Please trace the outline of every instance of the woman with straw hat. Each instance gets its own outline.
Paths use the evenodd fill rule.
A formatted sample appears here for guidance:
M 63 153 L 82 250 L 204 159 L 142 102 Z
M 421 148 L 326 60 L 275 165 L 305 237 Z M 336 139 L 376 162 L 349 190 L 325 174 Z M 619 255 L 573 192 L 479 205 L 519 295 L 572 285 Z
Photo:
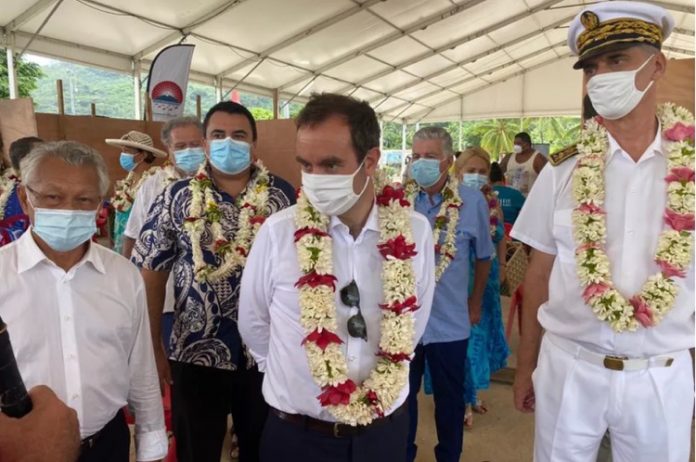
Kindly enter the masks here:
M 158 158 L 167 158 L 167 153 L 154 147 L 152 138 L 148 135 L 139 131 L 131 130 L 119 139 L 106 139 L 105 142 L 110 145 L 121 148 L 119 161 L 122 168 L 128 172 L 126 178 L 116 182 L 115 189 L 111 202 L 115 210 L 115 215 L 113 237 L 115 251 L 121 254 L 122 246 L 122 238 L 136 193 L 140 186 L 146 178 L 156 172 L 159 167 L 150 165 Z

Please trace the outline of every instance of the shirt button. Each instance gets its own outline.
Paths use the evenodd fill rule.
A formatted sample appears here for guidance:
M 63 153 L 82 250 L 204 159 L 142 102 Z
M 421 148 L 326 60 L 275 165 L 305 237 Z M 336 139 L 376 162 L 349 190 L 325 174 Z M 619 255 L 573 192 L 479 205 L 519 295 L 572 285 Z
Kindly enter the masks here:
M 79 395 L 78 394 L 74 394 L 71 398 L 73 401 L 78 399 L 79 397 Z
M 69 322 L 71 320 L 71 316 L 67 315 L 64 317 L 64 321 Z
M 349 362 L 354 362 L 356 358 L 355 356 L 349 356 L 348 358 Z

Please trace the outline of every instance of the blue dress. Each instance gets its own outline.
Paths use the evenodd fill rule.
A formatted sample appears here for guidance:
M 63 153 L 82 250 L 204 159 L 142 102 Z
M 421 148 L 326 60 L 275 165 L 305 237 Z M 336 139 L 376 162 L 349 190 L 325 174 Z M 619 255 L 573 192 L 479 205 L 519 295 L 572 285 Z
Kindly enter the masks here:
M 132 206 L 125 211 L 115 211 L 114 223 L 113 240 L 114 244 L 113 249 L 116 252 L 120 254 L 122 253 L 123 243 L 123 235 L 131 212 Z
M 481 318 L 478 325 L 472 326 L 468 344 L 464 393 L 465 402 L 472 405 L 476 403 L 478 390 L 489 388 L 491 374 L 507 365 L 507 359 L 509 355 L 509 348 L 505 337 L 500 296 L 499 263 L 496 255 L 494 254 L 489 275 L 483 297 Z M 493 242 L 496 246 L 504 236 L 504 227 L 502 221 L 496 227 L 495 233 L 492 237 Z M 426 366 L 424 378 L 424 392 L 432 395 L 432 384 L 430 374 Z M 473 266 L 475 259 L 474 252 L 471 252 L 471 274 L 473 275 Z M 473 287 L 473 276 L 469 282 L 471 291 Z
M 17 239 L 25 232 L 29 225 L 29 217 L 25 215 L 21 207 L 18 197 L 16 183 L 13 186 L 13 190 L 5 204 L 3 219 L 0 222 L 0 247 L 9 243 Z

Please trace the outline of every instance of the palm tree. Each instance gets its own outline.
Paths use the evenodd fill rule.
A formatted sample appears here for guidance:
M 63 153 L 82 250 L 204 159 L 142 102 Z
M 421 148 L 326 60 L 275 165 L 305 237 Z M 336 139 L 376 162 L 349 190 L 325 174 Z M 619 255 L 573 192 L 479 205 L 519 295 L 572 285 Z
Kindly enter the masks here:
M 493 160 L 497 160 L 507 153 L 511 152 L 514 141 L 515 134 L 528 129 L 530 122 L 529 118 L 519 118 L 515 119 L 492 119 L 484 120 L 478 128 L 483 131 L 480 144 L 482 148 L 486 149 L 490 154 Z

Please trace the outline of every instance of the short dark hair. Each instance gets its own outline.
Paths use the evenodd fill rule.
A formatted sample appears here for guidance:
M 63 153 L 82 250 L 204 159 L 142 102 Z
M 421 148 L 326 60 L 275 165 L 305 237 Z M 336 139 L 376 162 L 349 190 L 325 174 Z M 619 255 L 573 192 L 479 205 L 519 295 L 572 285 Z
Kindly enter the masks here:
M 245 116 L 248 120 L 252 129 L 252 137 L 253 141 L 257 141 L 257 131 L 256 122 L 250 111 L 244 106 L 238 103 L 230 101 L 222 101 L 210 108 L 205 117 L 203 123 L 204 137 L 207 133 L 207 129 L 211 116 L 217 112 L 225 112 L 232 115 L 239 114 Z
M 30 136 L 18 139 L 11 143 L 9 150 L 9 155 L 12 166 L 16 172 L 20 172 L 20 163 L 23 158 L 30 153 L 35 144 L 42 143 L 45 141 L 35 136 Z
M 380 129 L 376 114 L 367 102 L 339 94 L 325 93 L 313 93 L 306 105 L 297 116 L 296 121 L 297 128 L 316 126 L 334 116 L 341 117 L 347 124 L 350 130 L 352 144 L 357 156 L 358 163 L 362 163 L 368 151 L 379 146 Z
M 520 139 L 521 141 L 525 142 L 530 145 L 532 144 L 531 138 L 529 134 L 526 132 L 519 132 L 521 133 L 517 133 L 514 138 L 516 139 Z
M 504 180 L 504 175 L 501 167 L 499 163 L 497 162 L 492 162 L 490 168 L 489 178 L 491 182 L 492 183 L 499 182 Z
M 586 94 L 583 99 L 583 103 L 582 108 L 583 113 L 582 116 L 584 120 L 590 119 L 598 115 L 592 104 L 591 100 L 588 94 Z

